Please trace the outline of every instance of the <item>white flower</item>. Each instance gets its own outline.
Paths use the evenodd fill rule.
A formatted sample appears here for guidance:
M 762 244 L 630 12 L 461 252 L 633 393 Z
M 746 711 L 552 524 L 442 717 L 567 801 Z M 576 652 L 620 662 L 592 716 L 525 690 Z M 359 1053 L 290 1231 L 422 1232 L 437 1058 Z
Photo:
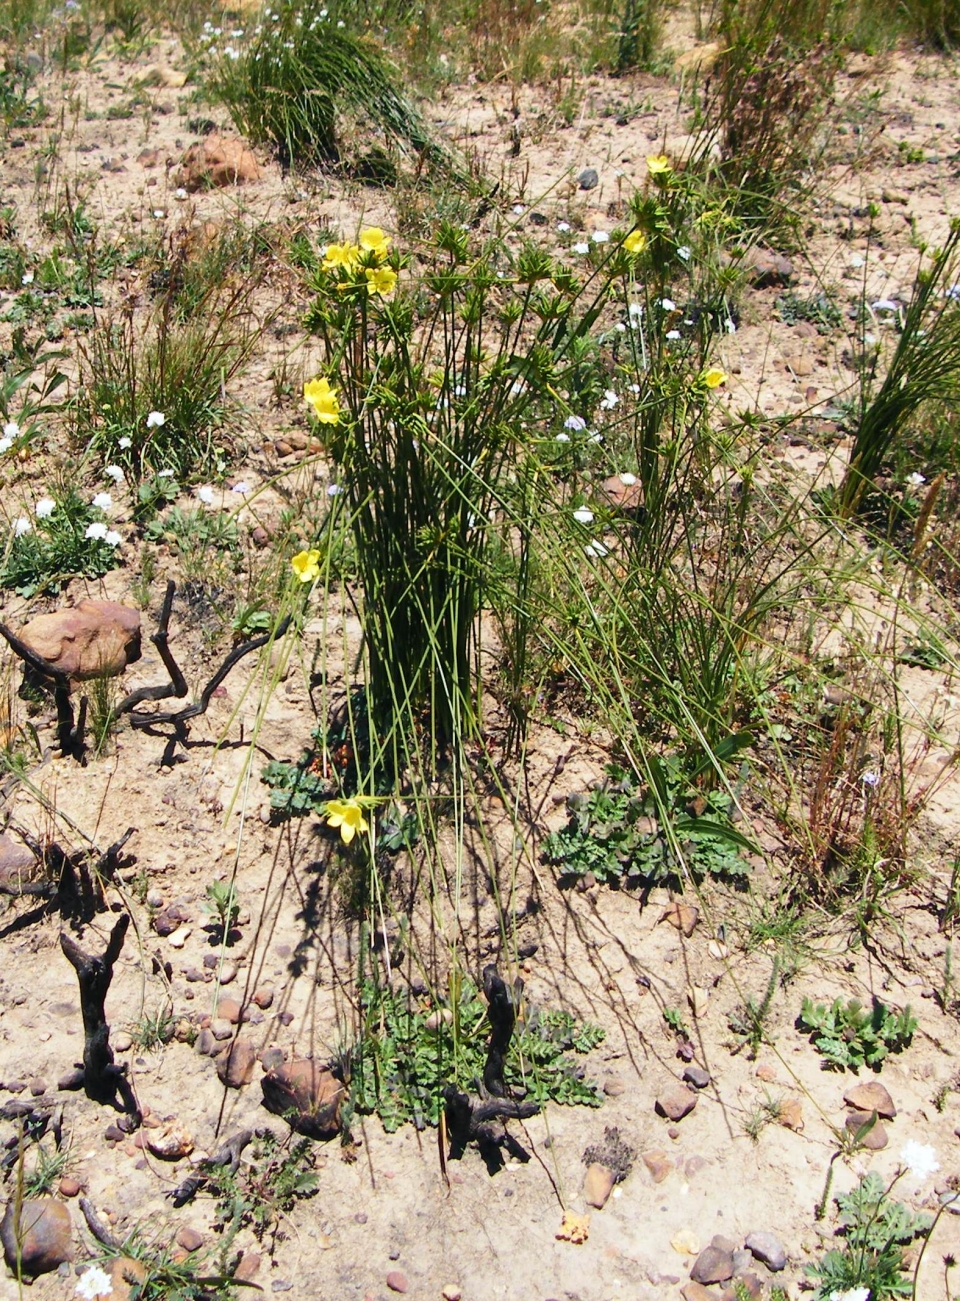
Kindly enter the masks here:
M 21 516 L 14 521 L 13 530 L 15 537 L 21 537 L 30 532 L 32 528 L 31 522 L 26 518 Z
M 115 548 L 121 544 L 123 540 L 121 534 L 115 530 L 108 530 L 103 539 L 107 545 Z
M 586 421 L 583 417 L 576 415 L 569 415 L 564 422 L 564 428 L 580 432 L 586 428 Z
M 113 464 L 105 467 L 104 472 L 104 476 L 109 478 L 117 483 L 121 483 L 124 478 L 124 471 L 120 466 Z
M 180 201 L 187 199 L 187 193 L 186 189 L 182 187 L 178 187 L 174 192 L 174 198 Z
M 678 256 L 684 261 L 688 261 L 691 256 L 691 250 L 689 246 L 678 246 L 677 251 Z
M 146 418 L 146 425 L 148 429 L 162 427 L 165 423 L 166 418 L 164 413 L 157 411 L 151 411 Z
M 0 454 L 4 454 L 9 451 L 13 444 L 13 440 L 5 437 L 0 439 Z
M 626 333 L 627 326 L 622 322 L 617 322 L 615 326 L 616 331 L 620 333 Z
M 337 484 L 330 484 L 327 488 L 327 495 L 332 498 L 338 495 L 342 492 L 341 486 Z
M 35 276 L 33 271 L 25 271 L 21 278 L 21 284 L 24 286 L 30 286 L 34 281 Z
M 519 216 L 525 212 L 525 208 L 523 204 L 517 203 L 513 208 L 513 214 Z
M 850 259 L 849 265 L 854 269 L 858 269 L 864 267 L 864 258 L 858 254 L 854 254 Z
M 830 1301 L 869 1301 L 870 1289 L 865 1287 L 855 1287 L 842 1292 L 838 1291 L 831 1292 Z
M 240 495 L 247 495 L 250 491 L 249 485 L 244 481 L 240 481 L 231 486 L 231 492 Z
M 660 300 L 660 305 L 663 310 L 667 312 L 672 312 L 676 310 L 676 305 L 674 301 L 668 298 L 664 298 Z
M 155 219 L 162 219 L 167 215 L 163 209 L 153 209 L 153 215 Z
M 201 502 L 208 505 L 212 505 L 214 501 L 214 493 L 212 488 L 208 486 L 204 486 L 197 489 L 197 496 Z
M 638 481 L 635 475 L 631 473 L 621 473 L 619 476 L 621 483 L 625 486 L 633 486 Z
M 12 440 L 18 437 L 21 431 L 17 421 L 9 421 L 3 425 L 3 436 Z
M 879 299 L 871 304 L 871 307 L 874 312 L 883 311 L 895 312 L 899 310 L 899 306 L 894 300 L 888 299 Z
M 164 469 L 157 472 L 157 478 L 173 478 L 176 472 L 172 469 Z
M 644 308 L 642 304 L 635 302 L 631 302 L 628 307 L 628 314 L 630 318 L 639 318 L 643 316 Z
M 572 251 L 577 254 L 582 255 L 589 253 L 589 244 L 583 242 L 579 242 L 572 245 Z
M 99 1296 L 109 1296 L 113 1291 L 113 1282 L 109 1275 L 98 1266 L 94 1265 L 86 1269 L 77 1283 L 75 1294 L 87 1301 L 92 1301 Z
M 84 535 L 87 540 L 102 541 L 106 540 L 108 531 L 106 524 L 99 522 L 95 522 L 88 525 Z
M 132 446 L 130 437 L 123 436 L 118 441 L 118 448 L 121 450 L 127 450 Z
M 600 408 L 604 410 L 612 410 L 618 403 L 619 399 L 615 391 L 609 389 L 605 391 L 604 397 L 599 404 Z
M 876 772 L 870 771 L 866 771 L 861 774 L 861 783 L 865 786 L 872 788 L 878 787 L 880 783 L 880 776 Z
M 589 509 L 585 507 L 581 507 L 573 512 L 573 518 L 579 523 L 585 525 L 591 524 L 594 520 L 594 513 Z
M 932 1146 L 922 1144 L 909 1139 L 904 1145 L 901 1151 L 900 1158 L 902 1163 L 914 1178 L 919 1182 L 924 1181 L 940 1169 L 935 1150 Z
M 731 335 L 736 334 L 737 330 L 736 324 L 733 320 L 728 318 L 725 323 L 725 329 L 727 333 Z
M 35 513 L 37 518 L 44 519 L 49 518 L 53 513 L 56 507 L 55 501 L 51 498 L 47 497 L 43 497 L 36 502 L 35 507 Z
M 665 337 L 667 340 L 674 341 L 680 340 L 682 338 L 681 334 L 678 330 L 674 329 L 666 332 Z
M 585 554 L 590 558 L 602 558 L 608 554 L 608 549 L 603 543 L 596 539 L 594 539 L 584 547 Z
M 102 492 L 95 495 L 92 501 L 93 507 L 106 511 L 110 509 L 113 504 L 111 494 Z
M 570 443 L 570 438 L 568 434 L 562 432 L 556 435 L 556 441 L 562 443 Z
M 594 231 L 591 237 L 594 243 L 601 244 L 608 242 L 610 238 L 608 232 L 597 230 L 599 231 Z
M 921 487 L 926 481 L 925 476 L 917 472 L 912 472 L 907 478 L 906 483 L 912 487 Z
M 569 223 L 565 221 L 560 221 L 557 226 L 558 232 L 563 233 L 567 233 L 572 229 Z
M 640 384 L 634 383 L 629 386 L 630 392 L 636 395 L 640 395 L 641 390 Z

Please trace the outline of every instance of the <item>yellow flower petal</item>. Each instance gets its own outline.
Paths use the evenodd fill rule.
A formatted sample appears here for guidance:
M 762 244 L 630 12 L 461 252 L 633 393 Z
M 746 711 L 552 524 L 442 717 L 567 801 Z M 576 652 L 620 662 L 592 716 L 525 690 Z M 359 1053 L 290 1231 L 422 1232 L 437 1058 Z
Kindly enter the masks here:
M 712 367 L 703 374 L 703 381 L 709 389 L 716 389 L 726 381 L 727 377 L 724 371 L 718 367 Z
M 291 567 L 296 577 L 303 583 L 314 582 L 320 575 L 319 563 L 320 554 L 319 550 L 311 549 L 302 551 L 291 559 Z
M 633 230 L 625 239 L 623 245 L 626 252 L 631 255 L 637 255 L 643 252 L 647 245 L 647 239 L 645 234 L 639 230 Z
M 324 814 L 328 824 L 333 829 L 339 829 L 342 842 L 347 845 L 351 843 L 358 831 L 362 833 L 369 831 L 369 823 L 363 814 L 363 810 L 359 800 L 355 798 L 344 800 L 331 800 L 326 804 Z
M 383 261 L 387 256 L 390 241 L 381 228 L 374 227 L 361 230 L 359 237 L 359 245 L 361 249 L 373 253 L 379 261 Z
M 326 247 L 323 264 L 323 270 L 351 270 L 357 265 L 360 251 L 358 245 L 346 243 L 342 244 L 331 244 Z
M 365 273 L 369 292 L 385 296 L 393 292 L 398 278 L 396 273 L 390 267 L 379 267 L 377 268 L 368 268 Z
M 646 160 L 649 174 L 652 176 L 664 175 L 672 171 L 672 166 L 668 158 L 665 154 L 647 156 Z
M 304 399 L 312 407 L 319 422 L 327 424 L 335 424 L 339 422 L 340 408 L 336 393 L 326 379 L 321 377 L 312 380 L 304 384 Z

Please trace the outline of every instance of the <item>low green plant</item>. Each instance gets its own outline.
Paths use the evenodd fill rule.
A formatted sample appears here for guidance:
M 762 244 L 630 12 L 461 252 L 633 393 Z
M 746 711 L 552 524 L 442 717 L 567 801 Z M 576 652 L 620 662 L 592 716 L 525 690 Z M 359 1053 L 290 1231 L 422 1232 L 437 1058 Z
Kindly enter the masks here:
M 239 912 L 235 886 L 233 880 L 226 881 L 214 880 L 206 886 L 207 906 L 210 915 L 215 918 L 220 931 L 225 934 L 235 925 Z
M 49 1151 L 40 1140 L 33 1149 L 33 1160 L 30 1169 L 25 1172 L 23 1184 L 23 1195 L 28 1198 L 45 1196 L 53 1192 L 56 1185 L 65 1172 L 69 1158 L 69 1149 L 58 1145 Z
M 136 1047 L 145 1051 L 157 1051 L 173 1038 L 175 1023 L 169 1003 L 165 1002 L 153 1013 L 144 1013 L 131 1028 L 131 1037 Z
M 388 1132 L 410 1121 L 418 1127 L 437 1125 L 444 1106 L 442 1089 L 451 1082 L 462 1090 L 475 1089 L 483 1075 L 489 1032 L 486 1009 L 470 979 L 455 980 L 449 1001 L 420 1006 L 404 989 L 390 987 L 372 977 L 365 978 L 360 987 L 361 1034 L 349 1053 L 351 1105 L 360 1114 L 376 1113 Z M 575 1056 L 587 1053 L 603 1041 L 604 1031 L 588 1023 L 578 1023 L 568 1012 L 524 1007 L 510 1046 L 504 1074 L 514 1089 L 522 1087 L 528 1100 L 598 1107 L 603 1099 L 596 1083 L 587 1079 Z
M 219 569 L 226 562 L 238 565 L 243 557 L 239 547 L 239 532 L 235 521 L 228 513 L 199 507 L 190 509 L 174 506 L 165 513 L 151 520 L 145 531 L 146 540 L 157 543 L 164 542 L 180 555 L 186 577 L 196 579 L 209 577 L 212 567 Z
M 906 1257 L 907 1248 L 917 1239 L 927 1237 L 932 1222 L 929 1216 L 915 1214 L 890 1196 L 890 1189 L 876 1172 L 870 1170 L 851 1191 L 836 1198 L 840 1221 L 838 1231 L 843 1245 L 830 1249 L 817 1263 L 807 1267 L 808 1274 L 819 1281 L 812 1301 L 824 1301 L 855 1288 L 867 1288 L 871 1301 L 912 1295 L 913 1283 Z
M 52 497 L 39 499 L 31 517 L 25 513 L 12 520 L 10 537 L 0 560 L 0 586 L 12 588 L 22 595 L 29 596 L 39 592 L 58 592 L 64 583 L 73 577 L 99 578 L 118 565 L 122 537 L 116 530 L 110 529 L 101 509 L 92 505 L 75 487 L 63 486 L 52 489 Z
M 217 1172 L 218 1199 L 216 1206 L 216 1225 L 231 1237 L 242 1227 L 250 1226 L 259 1240 L 269 1232 L 276 1233 L 280 1218 L 292 1209 L 296 1202 L 313 1196 L 320 1189 L 316 1168 L 316 1147 L 308 1138 L 282 1144 L 270 1129 L 258 1133 L 248 1155 L 235 1172 Z
M 766 1021 L 770 1011 L 780 972 L 780 958 L 774 957 L 770 977 L 762 999 L 758 1002 L 751 996 L 731 1013 L 728 1019 L 729 1027 L 736 1037 L 734 1054 L 746 1047 L 749 1060 L 755 1059 L 761 1045 L 766 1039 Z
M 726 791 L 697 792 L 685 779 L 677 758 L 669 755 L 662 760 L 652 759 L 666 788 L 658 794 L 641 788 L 635 776 L 613 767 L 602 786 L 586 794 L 567 797 L 570 818 L 566 827 L 547 836 L 542 847 L 545 859 L 563 872 L 580 877 L 590 872 L 601 882 L 618 884 L 631 879 L 660 882 L 680 875 L 671 840 L 659 823 L 665 805 L 671 812 L 672 833 L 684 843 L 684 858 L 689 869 L 696 875 L 744 877 L 750 869 L 742 854 L 751 844 L 733 828 L 728 817 L 733 800 Z
M 823 1056 L 827 1068 L 858 1070 L 865 1065 L 878 1070 L 889 1053 L 903 1051 L 910 1044 L 918 1023 L 908 1004 L 899 1014 L 874 998 L 870 1009 L 866 1009 L 858 1000 L 837 998 L 831 1005 L 817 1004 L 805 996 L 798 1022 L 800 1028 L 811 1035 L 814 1045 Z
M 782 320 L 789 325 L 804 321 L 815 325 L 819 334 L 827 335 L 842 325 L 844 319 L 842 310 L 831 295 L 824 291 L 820 291 L 805 298 L 791 291 L 779 296 L 776 301 L 776 309 Z
M 47 110 L 40 94 L 34 91 L 36 75 L 30 63 L 18 53 L 6 51 L 0 63 L 0 120 L 8 131 L 13 129 L 34 126 L 46 116 Z

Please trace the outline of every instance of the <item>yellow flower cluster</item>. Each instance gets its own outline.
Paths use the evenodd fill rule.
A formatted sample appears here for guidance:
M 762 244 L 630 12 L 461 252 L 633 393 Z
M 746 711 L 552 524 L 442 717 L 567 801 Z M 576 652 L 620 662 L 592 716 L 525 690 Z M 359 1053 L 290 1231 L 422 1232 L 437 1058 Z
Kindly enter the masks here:
M 391 267 L 380 265 L 370 265 L 371 258 L 377 264 L 385 263 L 389 250 L 390 239 L 379 226 L 362 229 L 356 243 L 333 243 L 327 246 L 322 265 L 324 270 L 351 275 L 363 270 L 364 278 L 355 282 L 365 286 L 370 293 L 386 296 L 393 292 L 397 283 L 397 274 Z M 344 288 L 352 282 L 344 281 Z
M 326 378 L 318 377 L 304 384 L 304 398 L 308 405 L 312 407 L 317 420 L 324 424 L 338 424 L 340 417 L 340 409 L 337 394 Z

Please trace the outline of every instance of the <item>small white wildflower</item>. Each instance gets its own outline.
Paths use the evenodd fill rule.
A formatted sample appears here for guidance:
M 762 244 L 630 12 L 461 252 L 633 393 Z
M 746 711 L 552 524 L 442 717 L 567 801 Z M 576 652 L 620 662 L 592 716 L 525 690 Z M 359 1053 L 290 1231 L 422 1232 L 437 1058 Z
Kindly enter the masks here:
M 579 255 L 585 255 L 589 253 L 589 244 L 583 242 L 579 242 L 572 245 L 572 251 Z
M 86 539 L 96 541 L 102 541 L 106 539 L 108 530 L 106 524 L 99 522 L 95 522 L 88 525 L 84 535 Z
M 667 340 L 674 341 L 680 340 L 682 337 L 680 331 L 673 329 L 666 332 L 665 337 Z
M 628 306 L 628 315 L 632 318 L 641 318 L 644 312 L 644 308 L 642 304 L 635 302 L 631 302 Z
M 591 558 L 602 558 L 608 554 L 608 549 L 603 543 L 596 539 L 594 539 L 584 547 L 584 551 L 587 556 Z
M 850 259 L 849 265 L 854 269 L 861 269 L 864 265 L 864 258 L 858 254 L 854 254 Z
M 934 1148 L 930 1146 L 919 1143 L 914 1140 L 908 1140 L 901 1151 L 900 1158 L 902 1163 L 913 1177 L 920 1182 L 924 1181 L 940 1169 Z
M 92 505 L 96 508 L 106 511 L 110 509 L 113 504 L 111 494 L 102 492 L 95 495 L 92 501 Z
M 24 286 L 30 286 L 34 281 L 35 275 L 33 271 L 25 271 L 21 278 L 21 284 Z
M 15 537 L 21 537 L 30 532 L 32 528 L 31 522 L 26 518 L 21 516 L 14 521 L 13 530 Z
M 565 221 L 560 221 L 557 225 L 558 232 L 563 233 L 568 233 L 571 229 L 571 224 Z
M 606 390 L 603 398 L 599 404 L 600 408 L 604 410 L 611 410 L 618 404 L 619 400 L 618 396 L 612 389 Z
M 874 312 L 878 312 L 882 311 L 889 312 L 895 312 L 899 310 L 899 305 L 893 299 L 879 299 L 872 303 L 871 307 Z
M 830 1294 L 830 1301 L 869 1301 L 870 1289 L 866 1287 L 856 1287 L 841 1292 L 836 1290 Z
M 560 443 L 570 443 L 570 438 L 568 434 L 562 432 L 556 435 L 556 441 Z
M 616 331 L 620 333 L 626 333 L 627 327 L 623 322 L 617 322 L 615 326 Z
M 591 432 L 588 437 L 588 442 L 595 444 L 600 444 L 603 440 L 603 435 L 598 432 Z
M 118 441 L 118 448 L 121 450 L 128 450 L 131 446 L 131 438 L 123 436 Z
M 112 1295 L 113 1289 L 113 1282 L 110 1276 L 96 1264 L 86 1269 L 80 1278 L 75 1289 L 75 1294 L 86 1301 L 95 1301 L 96 1297 Z
M 672 312 L 676 310 L 676 304 L 672 299 L 666 298 L 660 299 L 660 305 L 663 310 L 667 312 Z
M 960 283 L 959 283 L 952 286 L 944 292 L 944 297 L 955 301 L 960 299 Z
M 104 472 L 104 476 L 111 479 L 118 484 L 122 482 L 124 478 L 124 471 L 119 465 L 112 464 L 105 467 Z
M 525 212 L 525 208 L 523 204 L 517 203 L 519 204 L 515 204 L 512 210 L 514 215 L 520 216 Z
M 327 486 L 327 495 L 332 498 L 338 495 L 343 491 L 340 485 L 334 483 Z
M 107 545 L 115 548 L 121 544 L 123 540 L 121 534 L 115 530 L 108 530 L 103 539 Z
M 38 519 L 47 519 L 53 514 L 56 507 L 55 501 L 49 497 L 43 497 L 36 502 L 35 507 L 35 513 Z
M 13 444 L 13 440 L 5 437 L 0 439 L 0 455 L 4 454 L 9 451 Z
M 926 481 L 926 477 L 918 472 L 913 472 L 906 479 L 907 484 L 912 487 L 921 487 Z
M 150 429 L 162 427 L 165 423 L 166 419 L 164 412 L 154 410 L 149 413 L 146 418 L 146 427 Z
M 725 323 L 725 332 L 731 335 L 736 334 L 737 330 L 736 324 L 733 320 L 728 318 Z
M 635 395 L 639 395 L 641 391 L 641 387 L 638 383 L 634 383 L 629 386 L 630 392 Z
M 9 421 L 3 425 L 3 436 L 12 440 L 18 437 L 21 431 L 17 421 Z
M 564 428 L 576 431 L 583 431 L 586 427 L 586 420 L 582 417 L 574 414 L 567 417 L 564 422 Z
M 629 473 L 621 473 L 619 476 L 621 483 L 625 486 L 633 486 L 637 481 L 635 474 Z
M 689 246 L 678 246 L 677 251 L 678 256 L 685 261 L 689 261 L 691 254 L 691 250 Z
M 208 486 L 204 486 L 197 489 L 197 496 L 201 502 L 208 505 L 212 505 L 214 501 L 214 493 L 212 488 Z
M 157 472 L 157 478 L 165 479 L 174 477 L 175 473 L 174 469 L 163 469 Z
M 877 788 L 880 783 L 880 777 L 878 773 L 871 771 L 866 771 L 861 774 L 860 779 L 863 785 L 872 788 Z
M 183 187 L 177 187 L 174 192 L 174 198 L 180 201 L 184 200 L 188 197 L 187 190 Z
M 599 244 L 603 244 L 609 241 L 610 236 L 607 232 L 598 230 L 593 232 L 591 237 L 594 243 Z
M 247 495 L 250 491 L 249 485 L 244 481 L 239 481 L 230 487 L 232 493 L 240 495 Z
M 153 214 L 154 218 L 159 220 L 165 218 L 166 214 L 164 209 L 154 209 Z
M 573 518 L 579 523 L 585 525 L 591 524 L 594 520 L 594 513 L 589 509 L 585 507 L 581 507 L 573 512 Z

